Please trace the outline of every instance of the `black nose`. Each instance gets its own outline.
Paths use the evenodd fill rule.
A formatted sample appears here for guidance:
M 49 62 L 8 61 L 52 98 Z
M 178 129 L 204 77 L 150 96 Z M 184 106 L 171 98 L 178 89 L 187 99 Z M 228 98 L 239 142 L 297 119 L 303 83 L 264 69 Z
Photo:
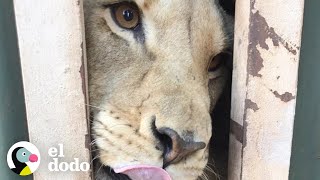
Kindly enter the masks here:
M 161 143 L 163 148 L 163 168 L 165 168 L 171 164 L 177 163 L 178 162 L 185 157 L 198 150 L 205 148 L 206 144 L 203 142 L 195 142 L 192 140 L 185 141 L 185 140 L 181 138 L 179 134 L 174 130 L 169 128 L 164 127 L 157 129 L 156 135 Z

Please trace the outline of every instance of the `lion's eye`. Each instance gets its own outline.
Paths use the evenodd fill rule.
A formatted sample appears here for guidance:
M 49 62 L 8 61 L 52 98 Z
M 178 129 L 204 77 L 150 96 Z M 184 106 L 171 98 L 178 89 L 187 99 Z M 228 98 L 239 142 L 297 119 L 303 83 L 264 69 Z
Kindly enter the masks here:
M 218 70 L 223 61 L 223 55 L 224 57 L 223 53 L 221 53 L 219 54 L 212 58 L 212 59 L 208 67 L 208 72 L 212 72 L 217 70 L 217 68 Z
M 117 24 L 121 27 L 127 29 L 133 29 L 139 25 L 140 21 L 140 17 L 139 10 L 137 6 L 131 3 L 119 3 L 121 4 L 117 4 L 111 7 L 113 17 Z

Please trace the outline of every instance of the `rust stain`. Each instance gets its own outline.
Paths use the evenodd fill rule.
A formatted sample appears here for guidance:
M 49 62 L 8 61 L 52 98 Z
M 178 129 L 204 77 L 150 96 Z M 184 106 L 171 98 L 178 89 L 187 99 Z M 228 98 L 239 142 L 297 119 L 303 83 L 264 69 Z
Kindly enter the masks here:
M 248 61 L 247 70 L 250 75 L 257 77 L 263 77 L 261 76 L 263 75 L 259 74 L 260 70 L 264 67 L 263 64 L 263 59 L 258 49 L 257 48 L 258 44 L 260 47 L 264 49 L 269 50 L 269 47 L 266 41 L 269 37 L 272 41 L 274 46 L 279 46 L 279 44 L 281 44 L 291 53 L 295 55 L 297 54 L 297 50 L 299 50 L 299 47 L 290 44 L 275 32 L 274 28 L 269 26 L 266 20 L 260 13 L 258 10 L 254 11 L 254 8 L 255 0 L 251 0 L 250 9 L 251 9 L 250 14 L 249 34 L 248 57 Z
M 276 97 L 280 99 L 282 100 L 280 101 L 286 102 L 286 103 L 296 98 L 295 97 L 295 96 L 292 95 L 292 93 L 286 92 L 284 94 L 280 94 L 276 91 L 272 91 L 271 89 L 271 91 L 275 96 Z

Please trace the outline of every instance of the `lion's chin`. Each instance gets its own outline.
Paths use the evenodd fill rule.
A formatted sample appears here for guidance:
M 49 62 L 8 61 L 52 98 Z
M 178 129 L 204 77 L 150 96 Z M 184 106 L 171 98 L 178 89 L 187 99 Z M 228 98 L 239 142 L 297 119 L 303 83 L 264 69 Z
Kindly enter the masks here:
M 158 167 L 145 165 L 135 165 L 131 166 L 128 166 L 121 168 L 114 169 L 115 172 L 118 173 L 126 174 L 128 176 L 133 180 L 142 180 L 140 179 L 147 180 L 171 180 L 171 178 L 167 172 L 163 169 Z

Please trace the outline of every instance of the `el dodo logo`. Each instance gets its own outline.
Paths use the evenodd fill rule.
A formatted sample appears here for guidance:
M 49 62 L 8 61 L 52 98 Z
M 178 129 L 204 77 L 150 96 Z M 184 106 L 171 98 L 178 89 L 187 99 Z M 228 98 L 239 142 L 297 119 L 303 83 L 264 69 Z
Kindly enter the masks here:
M 34 145 L 30 143 L 25 141 L 21 141 L 13 145 L 9 150 L 7 154 L 7 162 L 10 169 L 17 174 L 21 176 L 27 176 L 33 173 L 38 167 L 40 163 L 40 155 L 39 151 Z

